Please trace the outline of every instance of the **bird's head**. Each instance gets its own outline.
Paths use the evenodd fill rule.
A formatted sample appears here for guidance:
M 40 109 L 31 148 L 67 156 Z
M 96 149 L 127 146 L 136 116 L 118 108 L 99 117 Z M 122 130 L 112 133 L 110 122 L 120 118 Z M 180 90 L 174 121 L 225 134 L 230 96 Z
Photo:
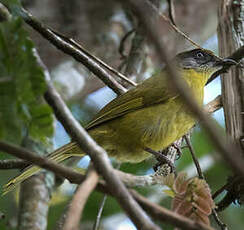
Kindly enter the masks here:
M 206 81 L 211 77 L 211 75 L 217 72 L 221 73 L 221 70 L 226 69 L 227 66 L 235 65 L 236 63 L 234 60 L 230 59 L 221 59 L 213 54 L 211 51 L 202 49 L 194 49 L 192 50 L 180 53 L 176 56 L 174 60 L 177 66 L 181 69 L 197 72 L 195 74 L 204 77 L 205 82 Z

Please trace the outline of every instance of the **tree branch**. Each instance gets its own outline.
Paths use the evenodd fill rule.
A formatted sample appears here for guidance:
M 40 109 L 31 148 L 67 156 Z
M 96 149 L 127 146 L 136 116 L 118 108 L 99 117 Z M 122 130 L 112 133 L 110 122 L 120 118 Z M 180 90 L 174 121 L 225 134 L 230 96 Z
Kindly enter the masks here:
M 90 168 L 85 179 L 82 184 L 79 185 L 75 193 L 69 206 L 69 211 L 68 209 L 67 215 L 63 228 L 63 230 L 75 230 L 79 228 L 79 225 L 83 210 L 86 202 L 89 196 L 96 186 L 98 182 L 99 177 L 95 170 L 92 168 Z
M 213 113 L 221 108 L 222 108 L 223 104 L 222 106 L 222 99 L 221 95 L 218 95 L 217 97 L 204 106 L 204 110 L 208 113 L 210 114 Z
M 85 176 L 67 167 L 54 163 L 27 150 L 23 148 L 17 147 L 0 141 L 0 150 L 4 151 L 15 156 L 32 162 L 39 166 L 47 169 L 52 171 L 57 174 L 67 179 L 72 183 L 79 184 L 83 182 L 85 178 Z M 189 227 L 189 223 L 194 227 L 188 229 L 197 229 L 198 224 L 180 215 L 175 215 L 175 213 L 171 211 L 145 200 L 145 201 L 134 196 L 134 192 L 132 195 L 137 199 L 150 214 L 152 216 L 156 219 L 169 223 L 174 225 L 175 222 L 179 223 L 181 226 L 185 226 L 185 225 Z M 159 183 L 159 181 L 151 175 L 143 176 L 136 176 L 119 171 L 115 170 L 116 174 L 130 187 L 135 186 L 148 186 L 153 185 Z M 110 188 L 107 187 L 104 182 L 100 181 L 100 182 L 96 189 L 104 193 L 114 196 L 114 195 Z M 155 205 L 158 209 L 153 209 Z M 209 227 L 205 227 L 207 228 L 202 229 L 209 229 Z
M 168 4 L 169 11 L 168 9 L 169 13 L 169 17 L 173 25 L 176 26 L 175 19 L 175 12 L 173 0 L 167 0 Z
M 163 207 L 153 203 L 133 190 L 129 190 L 133 196 L 137 201 L 143 208 L 146 211 L 155 219 L 160 220 L 158 221 L 169 223 L 181 229 L 192 230 L 214 230 L 210 226 L 204 225 L 193 221 L 188 218 L 171 211 Z
M 0 141 L 0 150 L 15 156 L 38 166 L 42 168 L 44 168 L 53 172 L 58 175 L 62 176 L 67 179 L 72 183 L 76 183 L 78 184 L 84 181 L 79 178 L 85 179 L 84 178 L 84 176 L 74 171 L 69 168 L 59 164 L 57 164 L 49 160 L 48 160 L 44 157 L 40 156 L 37 154 L 33 153 L 27 149 L 26 149 L 22 147 L 18 147 L 12 144 L 7 143 L 2 141 Z
M 28 12 L 22 8 L 15 5 L 15 9 L 12 10 L 13 12 L 18 14 L 18 16 L 22 17 L 24 21 L 51 43 L 57 48 L 61 50 L 65 53 L 73 57 L 74 59 L 83 64 L 93 73 L 98 77 L 109 87 L 118 95 L 126 92 L 126 89 L 115 80 L 112 75 L 109 74 L 104 67 L 105 63 L 99 63 L 95 60 L 89 55 L 87 51 L 81 49 L 81 46 L 72 40 L 67 38 L 59 33 L 55 32 L 40 22 L 35 18 Z M 120 77 L 123 74 L 119 74 Z M 117 74 L 116 71 L 113 72 Z M 127 77 L 124 77 L 124 81 L 125 79 Z
M 57 175 L 58 175 L 65 178 L 71 182 L 72 183 L 78 184 L 82 183 L 84 179 L 84 175 L 81 174 L 65 166 L 51 161 L 46 158 L 42 157 L 37 154 L 30 151 L 22 147 L 19 147 L 12 144 L 10 144 L 6 142 L 0 141 L 0 150 L 24 160 L 24 161 L 28 162 L 28 165 L 33 164 L 34 164 L 40 167 L 51 171 Z M 117 175 L 127 186 L 131 187 L 148 186 L 152 185 L 157 184 L 157 178 L 154 178 L 154 175 L 137 176 L 114 169 L 113 168 L 114 171 Z

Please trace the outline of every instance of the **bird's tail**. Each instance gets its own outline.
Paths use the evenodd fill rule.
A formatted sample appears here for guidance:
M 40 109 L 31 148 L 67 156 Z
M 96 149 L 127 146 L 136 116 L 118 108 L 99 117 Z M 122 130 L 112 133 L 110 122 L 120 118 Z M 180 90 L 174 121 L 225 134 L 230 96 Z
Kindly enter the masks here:
M 65 160 L 73 156 L 80 156 L 80 157 L 84 156 L 84 154 L 75 142 L 71 142 L 67 144 L 47 155 L 46 154 L 47 159 L 57 163 L 63 162 Z M 21 174 L 17 176 L 10 180 L 7 184 L 3 186 L 3 195 L 13 190 L 15 187 L 28 178 L 42 170 L 43 169 L 39 167 L 34 165 L 31 165 L 24 169 L 24 170 Z

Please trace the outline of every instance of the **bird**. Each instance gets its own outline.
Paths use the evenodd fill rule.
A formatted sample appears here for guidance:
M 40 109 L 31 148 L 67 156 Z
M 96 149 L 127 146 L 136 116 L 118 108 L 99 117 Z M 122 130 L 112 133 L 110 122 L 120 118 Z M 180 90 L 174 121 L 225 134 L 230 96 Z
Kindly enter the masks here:
M 88 124 L 85 128 L 89 134 L 100 146 L 104 148 L 110 157 L 114 157 L 119 162 L 125 162 L 136 163 L 144 160 L 151 156 L 147 149 L 157 151 L 162 150 L 169 146 L 175 141 L 187 133 L 196 123 L 196 119 L 187 108 L 180 95 L 168 83 L 167 72 L 164 67 L 162 70 L 152 76 L 128 91 L 114 99 L 103 108 L 98 113 Z M 231 59 L 223 59 L 214 55 L 212 51 L 198 48 L 180 53 L 173 58 L 171 63 L 175 68 L 179 77 L 185 81 L 199 106 L 203 106 L 204 87 L 210 77 L 220 71 L 225 67 L 233 64 Z M 76 156 L 83 157 L 85 154 L 75 141 L 71 142 L 56 150 L 45 157 L 59 164 L 68 158 Z M 38 166 L 30 165 L 19 175 L 9 181 L 3 188 L 4 194 L 10 191 L 23 181 L 41 170 Z

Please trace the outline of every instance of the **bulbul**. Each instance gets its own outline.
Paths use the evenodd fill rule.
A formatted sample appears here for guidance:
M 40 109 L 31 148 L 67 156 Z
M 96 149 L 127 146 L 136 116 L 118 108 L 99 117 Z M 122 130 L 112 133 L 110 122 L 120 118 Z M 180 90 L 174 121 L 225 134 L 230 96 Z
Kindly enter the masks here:
M 188 132 L 196 122 L 195 118 L 186 107 L 179 94 L 172 90 L 168 83 L 167 77 L 167 73 L 165 69 L 139 84 L 134 88 L 119 96 L 106 105 L 94 118 L 86 127 L 89 134 L 95 141 L 107 151 L 108 155 L 115 158 L 120 162 L 140 162 L 152 155 L 146 151 L 147 148 L 157 151 L 164 149 Z M 193 49 L 179 54 L 171 61 L 179 75 L 187 84 L 192 92 L 192 95 L 200 106 L 203 106 L 204 87 L 208 79 L 215 73 L 227 65 L 234 64 L 230 59 L 221 59 L 215 56 L 211 51 L 200 49 Z M 86 154 L 79 147 L 77 143 L 73 141 L 47 155 L 48 159 L 59 163 L 73 156 L 83 156 Z M 26 179 L 41 170 L 36 166 L 29 166 L 18 176 L 8 182 L 4 187 L 4 192 L 7 192 Z

